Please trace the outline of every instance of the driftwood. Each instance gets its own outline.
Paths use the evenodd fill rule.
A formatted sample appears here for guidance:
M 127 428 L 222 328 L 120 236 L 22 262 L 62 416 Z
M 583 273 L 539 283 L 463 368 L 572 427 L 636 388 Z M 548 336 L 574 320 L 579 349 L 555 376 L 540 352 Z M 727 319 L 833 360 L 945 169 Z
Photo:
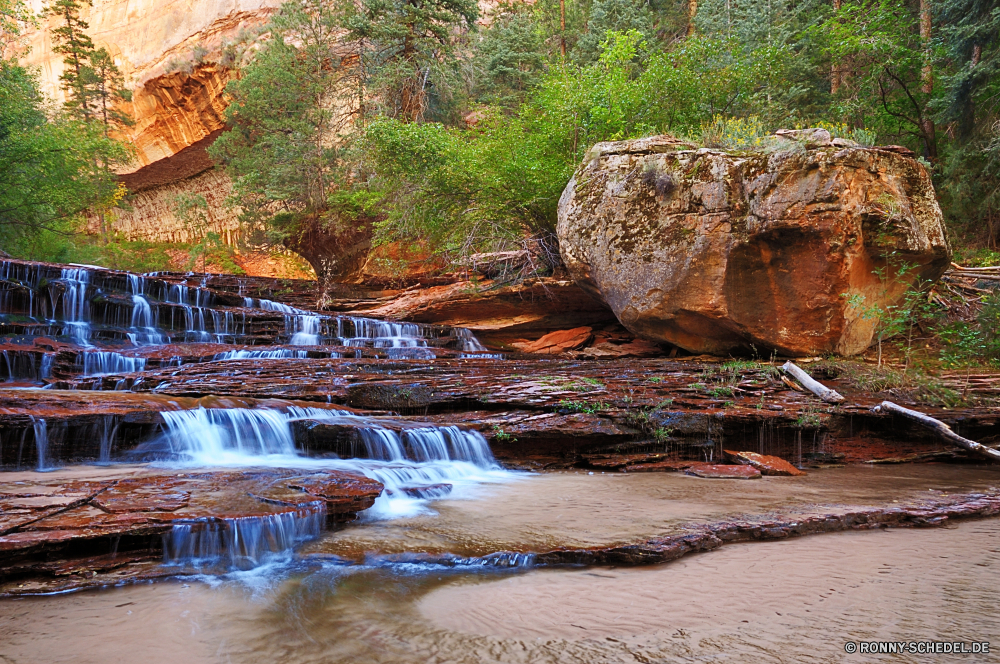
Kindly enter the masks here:
M 878 412 L 886 411 L 906 417 L 934 431 L 946 440 L 965 449 L 978 456 L 995 461 L 1000 461 L 1000 451 L 985 446 L 972 440 L 966 439 L 958 435 L 946 424 L 936 419 L 921 413 L 900 406 L 888 401 L 884 401 L 872 410 Z
M 789 360 L 782 366 L 782 370 L 791 375 L 804 387 L 824 401 L 828 403 L 839 403 L 844 401 L 844 397 L 837 392 L 826 387 L 811 377 L 804 371 Z

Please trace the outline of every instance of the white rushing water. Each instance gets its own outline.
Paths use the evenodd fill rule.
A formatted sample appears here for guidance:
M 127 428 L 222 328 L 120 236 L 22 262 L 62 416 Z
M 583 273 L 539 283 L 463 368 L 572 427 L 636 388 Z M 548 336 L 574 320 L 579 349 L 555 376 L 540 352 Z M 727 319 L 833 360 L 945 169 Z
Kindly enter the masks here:
M 86 347 L 90 346 L 89 304 L 86 297 L 90 279 L 90 271 L 83 268 L 62 268 L 61 277 L 66 286 L 62 302 L 62 315 L 66 328 L 65 333 L 72 337 L 79 344 Z
M 324 528 L 326 515 L 324 502 L 318 501 L 311 506 L 293 511 L 274 514 L 207 520 L 175 524 L 164 538 L 164 563 L 171 564 L 213 565 L 221 562 L 227 567 L 245 569 L 255 567 L 276 557 L 287 556 L 297 545 L 320 536 Z
M 83 376 L 96 376 L 110 374 L 139 372 L 145 370 L 146 358 L 142 357 L 126 356 L 118 352 L 106 351 L 86 351 L 79 354 L 76 359 L 76 366 L 81 368 Z
M 517 476 L 497 465 L 485 439 L 479 433 L 452 427 L 427 426 L 394 432 L 372 420 L 341 411 L 312 408 L 289 407 L 286 412 L 269 409 L 202 409 L 162 412 L 165 433 L 154 445 L 169 454 L 168 464 L 185 467 L 265 467 L 346 471 L 378 480 L 386 487 L 373 506 L 361 514 L 362 519 L 379 520 L 410 516 L 428 511 L 426 505 L 432 499 L 447 496 L 459 498 L 478 484 L 509 481 Z M 321 501 L 312 506 L 277 514 L 176 523 L 164 537 L 164 562 L 169 564 L 218 565 L 246 569 L 288 556 L 297 544 L 320 536 L 326 519 Z M 291 423 L 297 420 L 313 420 L 350 425 L 359 432 L 368 458 L 316 459 L 301 455 L 295 444 Z
M 340 470 L 356 473 L 382 482 L 386 489 L 373 507 L 364 514 L 364 518 L 381 519 L 413 515 L 427 510 L 427 499 L 413 496 L 420 487 L 447 484 L 454 486 L 451 496 L 460 497 L 465 490 L 485 482 L 509 481 L 517 475 L 499 468 L 482 434 L 453 427 L 426 426 L 397 432 L 382 427 L 375 421 L 343 411 L 312 408 L 289 407 L 286 412 L 268 409 L 200 409 L 162 412 L 165 433 L 153 446 L 168 456 L 168 463 L 188 467 L 268 467 Z M 306 457 L 296 448 L 292 427 L 294 420 L 316 420 L 347 425 L 357 430 L 364 444 L 367 458 L 323 459 Z
M 33 426 L 33 430 L 36 448 L 37 464 L 37 470 L 40 471 L 50 470 L 47 459 L 48 455 L 48 432 L 46 420 L 42 418 L 36 419 L 32 416 Z
M 133 304 L 131 323 L 131 330 L 128 335 L 129 339 L 136 345 L 157 345 L 167 343 L 168 339 L 159 331 L 154 313 L 145 293 L 145 278 L 135 274 L 128 274 L 129 286 Z
M 295 351 L 287 349 L 253 350 L 244 350 L 240 349 L 218 353 L 213 356 L 213 361 L 252 359 L 283 359 L 294 358 L 303 359 L 308 357 L 308 351 Z

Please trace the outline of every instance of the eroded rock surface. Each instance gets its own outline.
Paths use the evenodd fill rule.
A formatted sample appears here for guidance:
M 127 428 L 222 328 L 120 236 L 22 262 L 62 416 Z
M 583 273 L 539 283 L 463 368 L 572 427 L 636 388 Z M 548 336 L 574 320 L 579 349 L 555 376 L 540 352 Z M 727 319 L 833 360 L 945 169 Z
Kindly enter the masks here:
M 256 530 L 268 534 L 269 524 L 276 524 L 278 533 L 294 528 L 295 520 L 310 519 L 321 529 L 323 521 L 332 524 L 353 520 L 359 511 L 370 508 L 383 489 L 383 484 L 365 477 L 331 470 L 303 475 L 284 469 L 253 470 L 245 471 L 145 472 L 128 477 L 115 476 L 75 481 L 46 475 L 0 483 L 0 586 L 30 576 L 36 584 L 50 577 L 65 585 L 117 569 L 118 581 L 133 579 L 147 570 L 146 564 L 163 559 L 165 550 L 200 532 L 221 533 L 220 541 L 239 551 L 215 551 L 219 554 L 248 555 L 250 546 L 273 546 L 282 542 L 238 543 Z
M 852 356 L 870 346 L 874 323 L 861 315 L 865 306 L 893 304 L 913 283 L 939 278 L 949 264 L 950 251 L 928 171 L 914 159 L 890 150 L 840 146 L 834 142 L 803 144 L 788 139 L 788 148 L 765 154 L 697 149 L 665 136 L 597 145 L 567 186 L 560 200 L 558 232 L 563 259 L 578 284 L 607 303 L 629 331 L 647 339 L 674 344 L 691 352 L 720 354 L 755 349 L 795 356 L 835 353 Z M 897 276 L 903 264 L 911 266 L 904 276 Z
M 805 473 L 779 457 L 746 451 L 736 452 L 725 450 L 724 454 L 734 462 L 749 465 L 760 471 L 763 475 L 780 476 L 793 476 L 804 475 Z

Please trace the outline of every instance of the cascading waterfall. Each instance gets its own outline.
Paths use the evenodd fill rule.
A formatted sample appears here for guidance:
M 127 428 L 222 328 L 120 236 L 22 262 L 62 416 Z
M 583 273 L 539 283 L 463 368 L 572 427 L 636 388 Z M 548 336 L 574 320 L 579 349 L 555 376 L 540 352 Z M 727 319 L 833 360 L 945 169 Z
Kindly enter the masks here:
M 404 348 L 423 347 L 427 345 L 419 326 L 412 323 L 396 323 L 356 317 L 347 318 L 352 325 L 356 336 L 342 339 L 345 346 L 369 346 L 377 348 Z
M 456 336 L 460 341 L 461 349 L 466 352 L 476 352 L 487 351 L 488 349 L 479 342 L 472 332 L 472 331 L 466 328 L 455 328 L 454 332 Z
M 87 291 L 90 279 L 90 272 L 83 268 L 62 268 L 61 277 L 66 286 L 62 302 L 62 309 L 63 321 L 66 327 L 64 333 L 70 336 L 81 345 L 89 347 L 90 327 L 88 319 L 89 309 L 87 297 Z M 29 308 L 34 309 L 33 305 Z
M 287 349 L 274 349 L 270 350 L 234 350 L 218 353 L 213 357 L 213 361 L 230 360 L 257 359 L 281 359 L 296 358 L 303 359 L 308 357 L 308 351 L 295 351 Z
M 206 465 L 224 463 L 229 460 L 268 455 L 295 455 L 296 451 L 287 416 L 278 410 L 222 409 L 210 409 L 200 408 L 186 411 L 166 411 L 161 413 L 166 430 L 165 439 L 171 453 L 207 461 Z
M 495 461 L 484 438 L 476 431 L 464 431 L 454 426 L 446 427 L 426 427 L 405 429 L 398 433 L 381 427 L 359 429 L 359 434 L 364 442 L 369 457 L 373 459 L 392 461 L 410 460 L 418 462 L 447 461 L 465 461 L 484 468 L 494 465 Z
M 98 464 L 109 464 L 111 461 L 111 451 L 120 423 L 120 417 L 113 415 L 104 415 L 101 420 L 93 425 L 93 435 L 99 439 L 99 451 Z
M 27 288 L 0 290 L 0 319 L 7 333 L 32 337 L 68 335 L 85 348 L 92 349 L 97 341 L 126 339 L 139 346 L 175 343 L 281 343 L 304 346 L 331 344 L 353 347 L 355 357 L 361 357 L 361 348 L 378 348 L 377 356 L 395 359 L 430 359 L 436 356 L 431 339 L 438 333 L 432 327 L 410 323 L 389 322 L 361 317 L 330 316 L 266 299 L 240 295 L 238 300 L 248 309 L 256 308 L 280 313 L 284 319 L 284 334 L 275 340 L 273 329 L 254 320 L 260 314 L 220 305 L 220 296 L 204 286 L 170 283 L 168 275 L 103 272 L 92 266 L 59 267 L 57 273 L 47 266 L 0 260 L 0 279 L 15 282 Z M 483 348 L 468 330 L 454 329 L 462 352 L 481 352 Z M 46 369 L 24 377 L 36 381 L 51 375 L 52 356 L 45 358 Z M 129 370 L 128 366 L 110 366 L 108 372 Z M 258 359 L 277 359 L 284 356 L 262 356 Z M 104 373 L 101 368 L 86 373 Z M 122 289 L 128 298 L 123 302 Z
M 377 516 L 392 516 L 420 511 L 424 502 L 407 495 L 407 488 L 446 483 L 474 483 L 507 479 L 511 475 L 498 467 L 484 437 L 479 432 L 462 430 L 457 427 L 425 427 L 406 429 L 397 433 L 379 425 L 377 421 L 342 411 L 313 408 L 288 407 L 285 412 L 266 409 L 201 409 L 163 412 L 164 435 L 141 450 L 168 456 L 185 465 L 210 466 L 267 466 L 318 469 L 329 468 L 359 473 L 383 483 L 387 489 L 369 512 Z M 294 443 L 291 421 L 304 419 L 344 423 L 356 429 L 365 444 L 368 458 L 332 459 L 313 459 L 300 455 Z
M 510 474 L 498 468 L 484 438 L 474 431 L 464 431 L 456 427 L 425 427 L 408 429 L 399 434 L 349 412 L 314 408 L 289 407 L 286 412 L 263 409 L 203 409 L 162 412 L 164 433 L 159 445 L 182 463 L 190 462 L 200 466 L 268 466 L 317 470 L 329 469 L 352 471 L 382 482 L 387 488 L 368 512 L 376 518 L 418 513 L 429 498 L 444 496 L 446 491 L 413 492 L 412 487 L 439 487 L 444 484 L 500 481 Z M 242 568 L 258 565 L 276 554 L 286 554 L 299 543 L 319 536 L 326 520 L 320 504 L 283 513 L 227 519 L 203 519 L 175 524 L 164 539 L 164 561 L 171 564 L 221 564 Z M 290 422 L 301 419 L 368 424 L 359 430 L 364 439 L 374 441 L 368 447 L 370 459 L 313 459 L 300 456 L 295 446 Z
M 319 345 L 321 342 L 320 332 L 321 328 L 321 320 L 319 315 L 298 315 L 293 318 L 295 331 L 290 340 L 290 344 L 295 345 Z
M 52 356 L 48 354 L 42 355 L 40 361 L 36 361 L 37 355 L 31 352 L 13 351 L 0 351 L 3 363 L 0 369 L 6 369 L 6 381 L 11 382 L 22 380 L 35 381 L 46 376 L 51 373 Z
M 133 343 L 139 345 L 157 345 L 167 343 L 168 339 L 161 334 L 157 327 L 153 311 L 145 294 L 145 281 L 140 275 L 128 274 L 129 287 L 133 303 L 133 308 L 131 322 L 131 331 L 128 336 Z
M 75 364 L 82 369 L 83 376 L 96 376 L 110 374 L 139 372 L 144 370 L 147 360 L 143 357 L 125 356 L 118 352 L 104 351 L 90 351 L 81 353 L 77 356 Z
M 321 333 L 321 317 L 313 313 L 283 304 L 260 298 L 257 302 L 259 308 L 270 311 L 276 311 L 285 314 L 285 330 L 290 338 L 289 343 L 293 345 L 318 345 L 322 344 Z M 244 302 L 249 306 L 253 306 L 254 298 L 244 298 Z
M 46 420 L 42 418 L 38 419 L 32 418 L 33 424 L 33 430 L 36 448 L 37 464 L 36 470 L 41 471 L 49 470 L 50 468 L 47 462 L 48 452 L 48 433 Z
M 229 567 L 245 569 L 259 565 L 276 556 L 287 556 L 299 544 L 318 537 L 323 531 L 326 516 L 324 503 L 316 501 L 313 505 L 282 513 L 219 519 L 201 519 L 189 522 L 175 523 L 163 539 L 164 560 L 166 564 L 212 565 L 220 563 Z

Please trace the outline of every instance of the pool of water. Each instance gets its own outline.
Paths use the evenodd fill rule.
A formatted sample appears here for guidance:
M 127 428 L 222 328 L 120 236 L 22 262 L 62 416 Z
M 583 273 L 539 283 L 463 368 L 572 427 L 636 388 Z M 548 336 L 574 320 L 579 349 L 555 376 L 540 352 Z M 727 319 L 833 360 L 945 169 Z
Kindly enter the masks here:
M 1000 485 L 996 470 L 983 466 L 929 465 L 857 466 L 814 471 L 803 477 L 765 477 L 758 480 L 707 480 L 676 473 L 625 474 L 578 471 L 517 475 L 514 481 L 477 486 L 458 498 L 435 501 L 430 512 L 410 517 L 368 523 L 334 532 L 306 546 L 302 552 L 333 554 L 357 560 L 371 552 L 388 553 L 425 552 L 480 556 L 499 551 L 539 552 L 561 547 L 591 547 L 640 541 L 694 522 L 713 521 L 740 514 L 756 514 L 827 504 L 869 506 L 950 493 L 965 493 Z

